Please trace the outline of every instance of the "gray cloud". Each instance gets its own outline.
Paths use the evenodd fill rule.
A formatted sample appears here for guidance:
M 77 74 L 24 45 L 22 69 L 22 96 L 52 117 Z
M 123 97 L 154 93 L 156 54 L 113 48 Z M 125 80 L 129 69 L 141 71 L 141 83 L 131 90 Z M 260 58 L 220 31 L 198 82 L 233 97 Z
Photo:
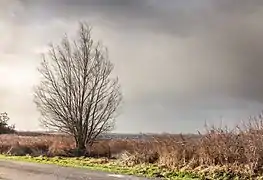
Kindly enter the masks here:
M 116 73 L 120 77 L 125 97 L 124 113 L 120 118 L 119 131 L 177 131 L 183 128 L 175 128 L 176 123 L 184 127 L 185 131 L 196 129 L 204 119 L 224 116 L 232 122 L 234 118 L 239 118 L 252 114 L 258 113 L 262 107 L 263 101 L 263 70 L 263 52 L 261 48 L 263 44 L 263 26 L 260 22 L 263 17 L 263 2 L 259 0 L 211 0 L 166 0 L 162 1 L 156 0 L 60 0 L 54 1 L 48 0 L 44 1 L 38 0 L 16 0 L 0 2 L 0 17 L 3 21 L 2 25 L 6 40 L 1 43 L 0 56 L 8 54 L 15 56 L 8 61 L 4 60 L 6 67 L 12 67 L 11 59 L 15 63 L 23 53 L 22 64 L 28 62 L 22 67 L 31 71 L 32 76 L 36 76 L 34 69 L 38 61 L 32 59 L 37 59 L 36 53 L 44 49 L 46 44 L 50 41 L 57 41 L 65 31 L 71 34 L 75 32 L 78 20 L 87 20 L 94 25 L 94 36 L 102 41 L 109 47 L 110 56 L 116 65 Z M 35 79 L 31 79 L 27 76 L 27 87 L 31 86 Z M 146 127 L 150 120 L 154 127 Z M 33 110 L 33 104 L 31 108 L 28 112 Z M 25 92 L 30 92 L 29 87 Z

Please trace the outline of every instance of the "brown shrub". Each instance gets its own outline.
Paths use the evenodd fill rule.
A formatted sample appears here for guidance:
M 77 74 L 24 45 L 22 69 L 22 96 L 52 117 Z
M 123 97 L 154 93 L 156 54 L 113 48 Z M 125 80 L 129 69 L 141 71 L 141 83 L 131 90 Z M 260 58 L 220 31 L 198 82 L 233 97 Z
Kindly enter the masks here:
M 19 156 L 24 156 L 29 154 L 33 154 L 31 153 L 33 152 L 31 148 L 27 146 L 20 145 L 18 141 L 16 144 L 12 145 L 8 151 L 7 152 L 8 155 Z
M 91 148 L 88 153 L 88 156 L 93 157 L 99 158 L 100 157 L 104 157 L 111 158 L 111 148 L 109 144 L 109 141 L 98 141 L 96 142 L 95 142 Z

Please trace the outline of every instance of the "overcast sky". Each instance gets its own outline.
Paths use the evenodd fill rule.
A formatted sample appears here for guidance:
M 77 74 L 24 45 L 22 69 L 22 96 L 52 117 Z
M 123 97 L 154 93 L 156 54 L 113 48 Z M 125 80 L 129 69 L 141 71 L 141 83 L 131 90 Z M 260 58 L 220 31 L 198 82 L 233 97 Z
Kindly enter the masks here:
M 38 120 L 39 115 L 32 101 L 32 86 L 38 82 L 38 75 L 36 68 L 40 60 L 40 53 L 45 52 L 49 42 L 58 42 L 65 33 L 74 36 L 80 20 L 85 20 L 93 26 L 93 36 L 96 40 L 100 40 L 108 47 L 110 59 L 115 63 L 115 73 L 119 76 L 125 100 L 121 115 L 118 119 L 116 132 L 195 132 L 203 127 L 205 120 L 210 124 L 223 122 L 231 126 L 251 115 L 258 115 L 263 108 L 263 10 L 263 0 L 137 0 L 0 0 L 0 111 L 5 111 L 9 113 L 12 122 L 21 130 L 35 130 L 40 129 Z

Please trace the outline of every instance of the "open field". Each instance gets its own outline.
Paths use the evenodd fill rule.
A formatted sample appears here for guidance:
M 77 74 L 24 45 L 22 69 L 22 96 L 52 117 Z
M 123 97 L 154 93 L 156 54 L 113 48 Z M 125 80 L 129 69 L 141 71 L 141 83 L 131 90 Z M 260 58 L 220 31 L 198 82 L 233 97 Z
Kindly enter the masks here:
M 106 169 L 121 173 L 142 175 L 140 176 L 175 178 L 179 176 L 185 175 L 202 179 L 263 179 L 263 121 L 257 120 L 251 121 L 242 128 L 239 127 L 231 131 L 227 129 L 219 128 L 210 128 L 206 134 L 195 136 L 172 135 L 152 136 L 147 136 L 147 138 L 137 139 L 101 139 L 96 142 L 89 152 L 89 158 L 74 158 L 74 151 L 75 146 L 73 139 L 68 136 L 58 135 L 46 135 L 42 134 L 34 136 L 17 134 L 11 135 L 0 135 L 0 153 L 12 155 L 12 157 L 6 156 L 2 156 L 2 158 L 11 158 L 42 162 L 56 163 L 62 165 L 69 165 L 91 167 L 98 169 Z

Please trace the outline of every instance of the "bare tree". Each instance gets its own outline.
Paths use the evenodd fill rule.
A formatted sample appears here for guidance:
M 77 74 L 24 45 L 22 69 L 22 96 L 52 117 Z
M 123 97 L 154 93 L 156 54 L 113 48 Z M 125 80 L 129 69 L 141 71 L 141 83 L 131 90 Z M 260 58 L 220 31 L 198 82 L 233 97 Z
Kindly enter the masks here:
M 103 47 L 98 43 L 95 43 L 91 37 L 91 27 L 85 23 L 80 23 L 78 34 L 78 39 L 71 41 L 66 37 L 62 40 L 61 44 L 57 46 L 52 45 L 48 54 L 44 55 L 39 71 L 42 77 L 40 84 L 35 89 L 35 102 L 42 116 L 41 120 L 42 124 L 49 128 L 73 135 L 76 143 L 76 148 L 82 152 L 92 145 L 94 141 L 101 134 L 113 130 L 118 108 L 122 100 L 122 96 L 118 79 L 111 76 L 114 65 L 109 61 L 107 49 Z
M 10 119 L 7 113 L 5 111 L 4 113 L 0 113 L 0 134 L 4 134 L 15 133 L 15 126 L 13 125 L 10 126 L 9 127 L 8 122 Z

